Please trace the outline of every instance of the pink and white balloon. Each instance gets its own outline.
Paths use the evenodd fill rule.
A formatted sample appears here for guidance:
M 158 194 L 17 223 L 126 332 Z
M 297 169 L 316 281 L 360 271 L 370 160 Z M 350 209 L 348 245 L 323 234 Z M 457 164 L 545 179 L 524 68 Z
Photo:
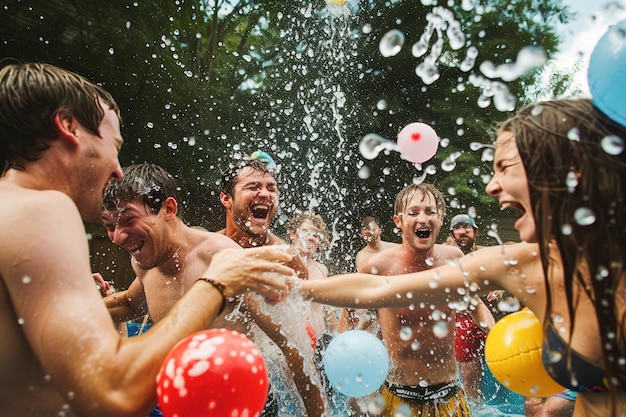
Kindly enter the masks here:
M 190 417 L 259 416 L 265 404 L 269 387 L 267 366 L 257 346 L 243 334 L 225 329 L 212 329 L 196 333 L 184 339 L 173 348 L 165 359 L 157 377 L 157 396 L 161 410 L 166 417 Z
M 397 143 L 402 156 L 409 161 L 415 163 L 422 163 L 427 161 L 435 155 L 437 151 L 439 142 L 437 134 L 433 128 L 424 123 L 418 122 L 414 122 L 403 128 L 398 134 L 398 138 Z

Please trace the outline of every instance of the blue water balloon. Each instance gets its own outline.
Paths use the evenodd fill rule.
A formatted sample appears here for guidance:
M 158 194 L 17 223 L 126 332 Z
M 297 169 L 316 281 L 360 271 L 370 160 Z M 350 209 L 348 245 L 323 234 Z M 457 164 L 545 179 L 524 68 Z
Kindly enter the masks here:
M 337 335 L 327 347 L 323 359 L 326 374 L 330 382 L 339 392 L 351 397 L 361 397 L 371 394 L 381 386 L 387 375 L 389 368 L 389 358 L 385 347 L 377 337 L 368 332 L 360 330 L 351 330 Z
M 622 20 L 611 27 L 601 38 L 591 54 L 588 72 L 588 82 L 594 105 L 615 122 L 626 126 L 626 20 Z

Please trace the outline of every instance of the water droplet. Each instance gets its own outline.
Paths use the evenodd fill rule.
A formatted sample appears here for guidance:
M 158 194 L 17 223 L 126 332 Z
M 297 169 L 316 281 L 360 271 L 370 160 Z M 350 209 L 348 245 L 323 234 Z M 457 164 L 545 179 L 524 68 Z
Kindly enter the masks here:
M 358 177 L 361 179 L 368 179 L 371 175 L 371 171 L 369 167 L 364 165 L 364 166 L 361 167 L 358 172 Z
M 449 24 L 446 33 L 448 37 L 450 46 L 452 50 L 457 50 L 461 48 L 465 45 L 465 35 L 462 30 L 461 25 L 457 20 L 452 20 Z
M 460 70 L 464 72 L 468 72 L 469 71 L 473 68 L 475 64 L 476 58 L 478 55 L 478 50 L 475 46 L 471 46 L 467 49 L 466 56 L 460 65 Z
M 568 193 L 572 193 L 576 190 L 575 189 L 578 184 L 578 178 L 576 173 L 572 171 L 569 171 L 566 177 L 565 182 L 568 188 Z
M 495 154 L 495 150 L 492 148 L 486 148 L 488 149 L 484 149 L 481 156 L 481 160 L 486 162 L 493 161 L 494 159 Z
M 434 259 L 433 257 L 429 257 L 425 259 L 425 263 L 429 266 L 433 266 L 434 264 Z
M 491 103 L 491 99 L 483 94 L 482 92 L 481 95 L 478 97 L 477 102 L 478 107 L 483 108 L 487 108 Z
M 24 325 L 25 321 L 24 319 L 20 317 L 20 318 L 17 319 L 18 324 L 20 325 Z
M 30 276 L 24 276 L 22 279 L 22 281 L 24 284 L 28 284 L 32 282 L 32 280 Z
M 433 83 L 440 78 L 440 74 L 437 67 L 434 63 L 429 60 L 425 60 L 425 61 L 421 63 L 417 66 L 415 71 L 417 75 L 421 78 L 425 85 L 429 85 Z
M 541 105 L 534 105 L 531 111 L 531 115 L 534 116 L 538 116 L 543 110 L 543 106 Z
M 518 299 L 514 297 L 506 297 L 499 301 L 497 305 L 498 309 L 502 312 L 514 312 L 519 311 L 521 307 Z
M 535 287 L 527 286 L 525 289 L 526 293 L 531 294 L 536 294 L 537 291 Z
M 574 141 L 580 141 L 580 132 L 578 128 L 577 127 L 573 127 L 575 128 L 570 129 L 567 134 L 568 139 Z
M 412 415 L 411 409 L 405 404 L 400 404 L 395 410 L 393 414 L 393 417 L 411 417 Z
M 487 235 L 493 238 L 497 241 L 499 245 L 503 245 L 504 243 L 500 237 L 497 231 L 497 226 L 494 224 L 492 224 L 490 228 L 487 232 Z
M 379 395 L 378 395 L 370 401 L 367 405 L 367 409 L 370 414 L 375 415 L 382 415 L 385 409 L 386 405 L 385 400 Z
M 595 223 L 596 219 L 595 213 L 592 209 L 585 207 L 581 207 L 575 210 L 574 217 L 576 223 L 582 226 L 587 226 Z
M 469 146 L 471 151 L 476 151 L 484 147 L 485 145 L 481 143 L 477 142 L 471 142 Z
M 392 29 L 385 34 L 381 39 L 379 44 L 379 48 L 380 52 L 383 57 L 389 57 L 397 55 L 403 47 L 405 39 L 404 34 L 400 31 L 396 29 Z
M 152 129 L 154 126 L 155 125 L 151 122 L 147 122 L 146 127 Z
M 561 226 L 561 233 L 566 236 L 567 236 L 571 235 L 572 231 L 572 227 L 571 225 L 566 223 Z
M 406 326 L 405 326 L 400 329 L 399 336 L 401 340 L 406 341 L 410 340 L 412 336 L 412 330 L 410 327 Z
M 364 136 L 361 141 L 359 145 L 359 150 L 362 156 L 366 159 L 371 160 L 375 158 L 379 155 L 381 151 L 386 150 L 392 150 L 399 151 L 397 143 L 383 137 L 377 134 L 373 133 L 369 133 Z
M 417 58 L 418 58 L 424 55 L 428 50 L 428 43 L 421 39 L 421 40 L 415 43 L 412 47 L 412 55 Z
M 418 350 L 421 344 L 418 340 L 414 340 L 411 344 L 411 349 L 414 351 Z
M 615 156 L 621 154 L 624 150 L 624 139 L 614 135 L 610 135 L 603 138 L 601 142 L 601 146 L 605 153 Z
M 600 265 L 596 273 L 595 278 L 597 281 L 601 281 L 609 275 L 609 271 L 608 270 L 605 266 L 601 265 Z
M 447 322 L 442 320 L 443 321 L 438 321 L 433 327 L 433 332 L 436 337 L 441 338 L 445 338 L 449 333 Z

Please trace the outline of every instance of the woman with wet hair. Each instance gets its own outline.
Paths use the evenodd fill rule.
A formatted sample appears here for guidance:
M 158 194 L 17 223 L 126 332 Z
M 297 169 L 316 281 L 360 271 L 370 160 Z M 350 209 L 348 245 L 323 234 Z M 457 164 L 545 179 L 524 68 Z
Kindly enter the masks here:
M 339 306 L 369 308 L 416 305 L 422 302 L 437 304 L 455 299 L 464 289 L 467 294 L 482 294 L 494 289 L 508 290 L 535 313 L 544 326 L 543 362 L 550 375 L 563 386 L 578 392 L 574 416 L 613 416 L 626 409 L 626 345 L 625 341 L 626 277 L 624 262 L 626 255 L 626 233 L 624 197 L 626 193 L 626 155 L 623 150 L 626 128 L 607 118 L 587 99 L 563 99 L 529 105 L 498 127 L 495 147 L 494 174 L 486 188 L 487 193 L 498 198 L 501 208 L 517 210 L 521 214 L 515 225 L 523 243 L 486 248 L 459 259 L 457 263 L 421 272 L 396 277 L 392 280 L 369 274 L 350 274 L 322 280 L 301 282 L 302 291 L 313 300 Z

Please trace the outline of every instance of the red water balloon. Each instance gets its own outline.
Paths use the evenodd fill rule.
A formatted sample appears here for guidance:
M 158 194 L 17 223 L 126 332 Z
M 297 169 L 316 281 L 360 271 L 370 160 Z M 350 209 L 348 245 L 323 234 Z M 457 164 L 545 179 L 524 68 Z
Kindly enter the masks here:
M 403 128 L 399 133 L 397 143 L 403 157 L 413 163 L 423 163 L 430 159 L 435 155 L 438 148 L 438 135 L 430 126 L 424 123 L 414 122 Z
M 237 332 L 224 329 L 211 329 L 196 333 L 184 339 L 173 348 L 165 359 L 157 376 L 157 395 L 160 408 L 166 417 L 190 417 L 259 416 L 266 401 L 269 385 L 267 366 L 257 346 L 249 338 Z

